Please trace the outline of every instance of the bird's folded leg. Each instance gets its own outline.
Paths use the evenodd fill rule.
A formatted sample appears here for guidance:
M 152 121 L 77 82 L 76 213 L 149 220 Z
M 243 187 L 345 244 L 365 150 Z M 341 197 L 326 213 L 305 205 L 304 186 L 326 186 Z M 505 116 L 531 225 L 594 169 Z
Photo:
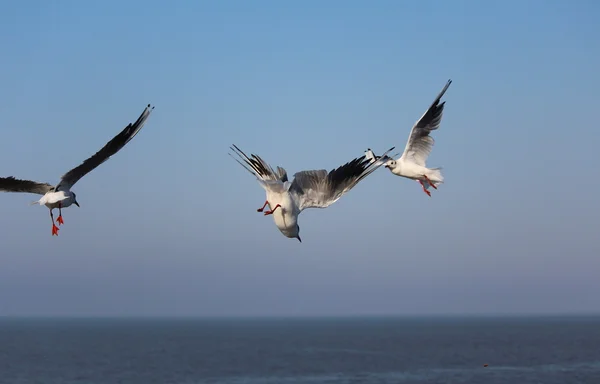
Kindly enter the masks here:
M 269 215 L 273 214 L 276 210 L 277 208 L 281 208 L 281 207 L 278 203 L 273 209 L 268 211 L 264 212 L 264 215 Z
M 268 204 L 269 204 L 267 199 L 262 207 L 262 208 L 257 209 L 257 212 L 263 212 L 263 211 L 267 205 Z
M 431 193 L 427 190 L 425 186 L 421 180 L 418 180 L 418 181 L 421 185 L 423 189 L 423 190 L 427 195 L 431 197 Z
M 425 175 L 422 176 L 426 179 L 426 180 L 430 186 L 437 190 L 437 186 L 435 186 L 429 178 Z

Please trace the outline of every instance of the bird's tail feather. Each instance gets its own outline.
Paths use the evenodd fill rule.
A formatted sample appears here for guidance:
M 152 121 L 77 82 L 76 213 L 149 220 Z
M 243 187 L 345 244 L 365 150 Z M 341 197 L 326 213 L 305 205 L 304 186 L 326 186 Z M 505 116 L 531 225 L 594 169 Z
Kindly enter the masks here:
M 435 185 L 440 184 L 444 182 L 444 178 L 442 172 L 441 173 L 442 167 L 437 167 L 439 168 L 434 168 L 430 169 L 430 171 L 428 175 L 428 177 Z

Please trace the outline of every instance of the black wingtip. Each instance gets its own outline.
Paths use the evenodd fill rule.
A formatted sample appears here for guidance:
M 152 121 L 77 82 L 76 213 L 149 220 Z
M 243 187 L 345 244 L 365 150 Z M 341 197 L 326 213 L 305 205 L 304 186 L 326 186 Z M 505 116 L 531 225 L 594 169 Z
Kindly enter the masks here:
M 440 93 L 438 98 L 437 99 L 438 103 L 448 89 L 452 82 L 452 81 L 453 80 L 449 79 L 444 87 Z

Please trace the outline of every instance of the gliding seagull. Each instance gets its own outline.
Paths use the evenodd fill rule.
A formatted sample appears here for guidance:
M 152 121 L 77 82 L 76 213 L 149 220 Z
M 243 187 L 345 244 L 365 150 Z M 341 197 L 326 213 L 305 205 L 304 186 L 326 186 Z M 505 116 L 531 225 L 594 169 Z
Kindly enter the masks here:
M 50 216 L 52 220 L 52 235 L 58 236 L 58 232 L 59 228 L 54 224 L 53 209 L 59 208 L 59 215 L 56 222 L 60 225 L 64 223 L 62 216 L 62 208 L 66 208 L 74 204 L 79 207 L 79 204 L 76 199 L 76 194 L 70 190 L 77 181 L 115 154 L 127 144 L 141 129 L 154 108 L 148 105 L 135 123 L 127 125 L 124 129 L 111 140 L 98 152 L 86 160 L 80 165 L 72 169 L 63 175 L 59 183 L 55 186 L 45 183 L 27 180 L 20 180 L 13 177 L 0 178 L 0 191 L 5 192 L 22 192 L 43 195 L 38 201 L 31 202 L 34 204 L 45 205 L 50 211 Z
M 418 181 L 427 195 L 432 196 L 428 189 L 430 186 L 436 189 L 438 184 L 443 183 L 444 179 L 440 168 L 426 168 L 426 161 L 432 149 L 435 140 L 430 135 L 431 131 L 438 129 L 441 122 L 445 101 L 440 103 L 442 97 L 450 85 L 452 81 L 449 80 L 428 109 L 414 125 L 411 130 L 405 149 L 401 157 L 396 160 L 388 156 L 376 156 L 370 148 L 365 151 L 365 158 L 373 162 L 380 160 L 385 162 L 385 167 L 389 169 L 393 174 Z
M 266 190 L 266 200 L 262 208 L 256 210 L 261 213 L 268 204 L 269 208 L 263 215 L 273 215 L 274 222 L 284 236 L 301 240 L 299 235 L 298 216 L 305 208 L 325 208 L 331 205 L 363 179 L 382 165 L 384 161 L 372 162 L 362 157 L 357 158 L 329 172 L 325 170 L 309 170 L 296 173 L 291 183 L 288 179 L 286 170 L 281 167 L 277 167 L 276 171 L 258 156 L 253 154 L 249 157 L 233 144 L 232 150 L 246 165 L 234 158 L 239 164 L 256 177 L 259 183 Z

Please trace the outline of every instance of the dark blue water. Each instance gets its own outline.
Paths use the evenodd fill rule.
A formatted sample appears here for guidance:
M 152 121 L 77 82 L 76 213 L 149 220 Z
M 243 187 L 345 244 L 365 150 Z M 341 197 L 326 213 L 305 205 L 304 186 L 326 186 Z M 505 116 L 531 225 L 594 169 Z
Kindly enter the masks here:
M 172 384 L 227 383 L 235 384 L 364 383 L 474 383 L 549 384 L 600 383 L 600 317 L 550 318 L 417 318 L 269 320 L 174 320 L 8 319 L 0 320 L 0 383 L 15 384 L 167 383 Z

